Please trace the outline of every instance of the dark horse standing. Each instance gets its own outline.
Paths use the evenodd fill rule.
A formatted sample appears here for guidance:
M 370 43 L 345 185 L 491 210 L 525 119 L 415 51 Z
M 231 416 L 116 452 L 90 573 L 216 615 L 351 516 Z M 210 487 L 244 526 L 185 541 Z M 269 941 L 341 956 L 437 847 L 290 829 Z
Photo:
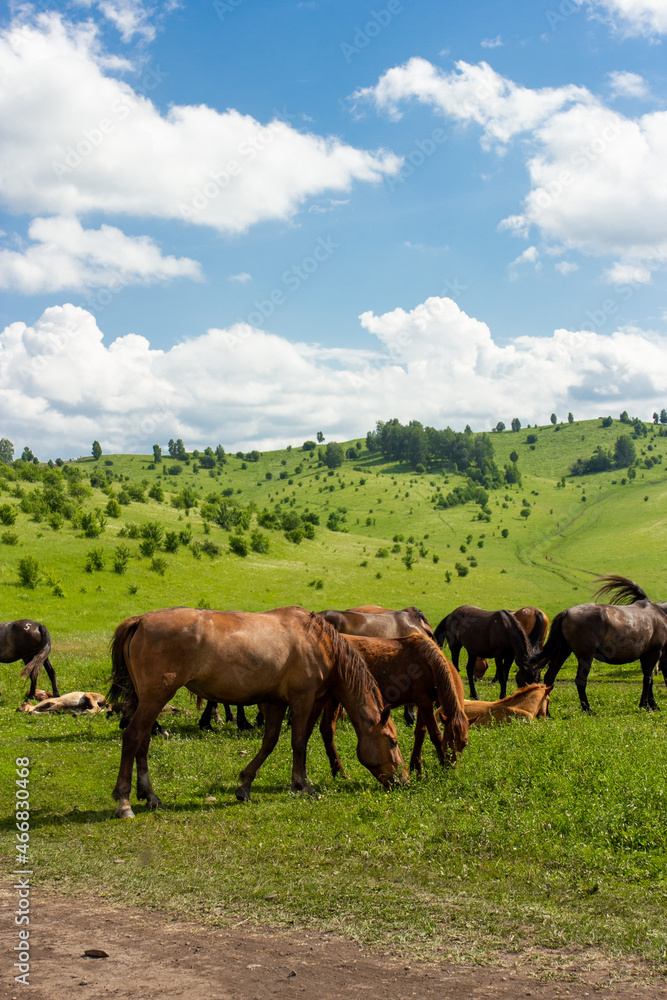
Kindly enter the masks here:
M 640 706 L 653 710 L 658 708 L 653 695 L 653 670 L 658 663 L 667 685 L 667 603 L 659 604 L 650 601 L 643 589 L 630 579 L 611 574 L 598 578 L 601 585 L 595 593 L 595 598 L 613 594 L 610 604 L 587 603 L 567 609 L 554 618 L 548 639 L 542 651 L 533 657 L 532 666 L 538 670 L 548 665 L 544 683 L 551 685 L 568 656 L 573 652 L 577 659 L 578 668 L 575 681 L 582 709 L 591 712 L 586 693 L 587 680 L 593 659 L 612 664 L 625 664 L 640 659 L 643 675 L 643 685 Z
M 49 632 L 45 626 L 28 619 L 23 619 L 0 624 L 0 662 L 7 663 L 22 659 L 25 664 L 20 676 L 30 677 L 30 687 L 27 698 L 34 699 L 38 676 L 43 666 L 46 670 L 52 685 L 53 696 L 59 697 L 55 672 L 49 658 L 51 643 Z
M 533 650 L 525 632 L 512 613 L 506 610 L 489 611 L 473 606 L 460 606 L 444 618 L 435 629 L 435 641 L 441 646 L 446 639 L 450 649 L 454 666 L 459 669 L 459 653 L 464 647 L 468 654 L 467 672 L 471 699 L 477 699 L 474 675 L 474 670 L 477 658 L 495 658 L 501 699 L 505 697 L 510 666 L 515 658 L 526 683 L 530 683 L 536 672 L 530 667 Z

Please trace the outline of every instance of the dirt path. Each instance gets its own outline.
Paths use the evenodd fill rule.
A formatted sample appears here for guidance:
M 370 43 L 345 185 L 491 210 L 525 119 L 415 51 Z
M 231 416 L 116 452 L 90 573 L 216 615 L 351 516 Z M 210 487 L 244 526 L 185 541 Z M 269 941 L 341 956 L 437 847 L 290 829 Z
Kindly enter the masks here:
M 489 997 L 505 1000 L 528 997 L 542 999 L 595 997 L 601 1000 L 653 1000 L 666 995 L 666 982 L 646 984 L 641 966 L 620 970 L 596 955 L 549 956 L 543 963 L 533 955 L 527 965 L 508 954 L 503 965 L 488 967 L 411 963 L 390 953 L 370 952 L 349 941 L 319 931 L 274 931 L 245 924 L 220 929 L 182 922 L 165 913 L 115 907 L 93 898 L 71 898 L 35 891 L 30 922 L 31 964 L 29 986 L 13 982 L 13 948 L 18 939 L 13 920 L 15 893 L 9 886 L 0 889 L 3 915 L 1 931 L 3 964 L 0 982 L 1 1000 L 64 1000 L 72 997 L 93 1000 L 112 997 L 145 1000 L 184 998 L 188 1000 L 250 1000 L 302 996 L 332 1000 L 357 996 L 372 1000 L 437 1000 L 466 1000 Z M 84 950 L 94 948 L 108 952 L 108 958 L 84 958 Z

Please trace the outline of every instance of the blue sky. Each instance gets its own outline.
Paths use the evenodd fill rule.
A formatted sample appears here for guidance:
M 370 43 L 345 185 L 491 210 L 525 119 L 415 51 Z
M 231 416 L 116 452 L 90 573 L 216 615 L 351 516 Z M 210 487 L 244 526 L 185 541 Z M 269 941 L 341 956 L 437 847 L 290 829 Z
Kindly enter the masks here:
M 329 438 L 355 437 L 389 416 L 481 430 L 517 416 L 524 422 L 546 422 L 551 411 L 583 417 L 628 409 L 646 418 L 667 404 L 665 269 L 667 262 L 667 126 L 664 40 L 667 33 L 667 0 L 575 0 L 444 4 L 429 0 L 316 0 L 309 2 L 230 0 L 152 4 L 137 0 L 75 0 L 61 3 L 11 5 L 0 25 L 0 289 L 0 431 L 20 449 L 27 443 L 46 456 L 80 454 L 98 437 L 105 450 L 142 450 L 180 435 L 189 446 L 269 447 L 298 442 L 321 428 Z

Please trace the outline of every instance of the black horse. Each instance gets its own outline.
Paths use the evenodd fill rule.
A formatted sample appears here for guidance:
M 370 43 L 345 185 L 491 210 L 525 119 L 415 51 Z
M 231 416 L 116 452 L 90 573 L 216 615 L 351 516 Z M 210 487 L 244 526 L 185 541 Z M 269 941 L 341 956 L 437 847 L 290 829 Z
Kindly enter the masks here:
M 459 670 L 459 657 L 461 649 L 465 648 L 468 654 L 467 673 L 471 699 L 478 699 L 474 677 L 474 670 L 477 658 L 496 659 L 496 671 L 500 686 L 500 698 L 506 697 L 507 683 L 511 664 L 515 658 L 525 683 L 532 683 L 537 674 L 531 663 L 533 649 L 526 633 L 513 614 L 509 610 L 489 611 L 473 606 L 460 606 L 444 618 L 435 629 L 435 641 L 440 647 L 446 639 L 449 646 L 454 666 Z
M 609 604 L 589 603 L 572 607 L 560 613 L 554 618 L 548 639 L 543 649 L 532 657 L 532 668 L 539 670 L 548 665 L 544 683 L 552 685 L 562 665 L 572 652 L 577 657 L 578 667 L 575 681 L 582 709 L 587 712 L 591 711 L 586 692 L 586 686 L 593 659 L 617 665 L 640 661 L 643 674 L 643 687 L 639 706 L 655 711 L 658 707 L 653 694 L 653 670 L 658 664 L 667 685 L 667 602 L 660 604 L 651 601 L 639 585 L 626 577 L 610 574 L 597 579 L 601 585 L 593 596 L 597 599 L 606 595 L 613 595 Z
M 26 698 L 31 699 L 35 697 L 37 679 L 43 666 L 46 670 L 52 685 L 53 696 L 59 697 L 55 672 L 50 660 L 51 644 L 50 634 L 45 626 L 28 619 L 0 623 L 0 662 L 7 663 L 22 659 L 25 664 L 20 676 L 30 678 L 30 688 Z

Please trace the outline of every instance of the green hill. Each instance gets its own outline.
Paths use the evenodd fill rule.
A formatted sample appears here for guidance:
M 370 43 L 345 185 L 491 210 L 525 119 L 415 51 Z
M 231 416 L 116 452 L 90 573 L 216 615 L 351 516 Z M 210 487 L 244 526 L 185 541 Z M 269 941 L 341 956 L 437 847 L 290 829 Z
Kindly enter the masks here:
M 663 570 L 656 557 L 666 535 L 667 440 L 654 425 L 636 443 L 635 480 L 624 470 L 573 477 L 568 472 L 578 458 L 587 458 L 600 446 L 608 450 L 628 427 L 617 421 L 605 429 L 599 419 L 490 435 L 501 471 L 515 451 L 523 483 L 489 491 L 485 515 L 477 502 L 442 508 L 441 498 L 467 483 L 464 476 L 433 470 L 418 473 L 402 463 L 388 462 L 361 441 L 345 442 L 343 448 L 356 456 L 329 470 L 315 450 L 288 449 L 243 457 L 227 456 L 225 464 L 206 470 L 194 456 L 186 462 L 166 458 L 156 466 L 151 457 L 114 455 L 79 460 L 54 471 L 15 462 L 14 468 L 0 467 L 0 541 L 0 575 L 6 619 L 37 615 L 49 622 L 54 638 L 96 646 L 123 617 L 155 607 L 186 604 L 259 610 L 295 602 L 314 609 L 374 602 L 391 608 L 417 603 L 434 622 L 458 604 L 469 603 L 491 608 L 538 604 L 551 616 L 567 606 L 589 600 L 593 578 L 608 571 L 630 575 L 658 599 L 667 591 Z M 40 564 L 34 587 L 19 584 L 19 562 L 29 557 Z M 117 547 L 125 549 L 125 571 L 114 572 Z M 117 518 L 105 513 L 111 498 L 120 499 Z M 168 532 L 179 536 L 169 552 L 164 549 Z M 155 551 L 143 535 L 158 531 Z M 56 483 L 51 487 L 37 478 L 45 472 Z M 304 525 L 313 538 L 301 536 Z

